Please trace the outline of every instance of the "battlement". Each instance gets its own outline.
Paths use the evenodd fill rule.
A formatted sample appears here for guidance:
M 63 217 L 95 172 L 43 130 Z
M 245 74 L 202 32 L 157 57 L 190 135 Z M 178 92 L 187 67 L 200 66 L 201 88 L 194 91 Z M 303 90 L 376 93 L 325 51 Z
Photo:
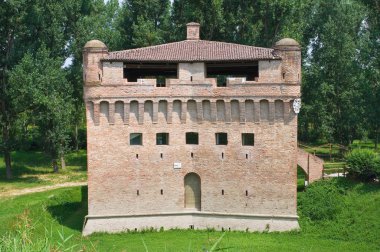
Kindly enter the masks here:
M 134 100 L 109 100 L 99 99 L 99 100 L 87 102 L 87 109 L 90 119 L 89 123 L 96 125 L 103 124 L 129 124 L 133 125 L 142 124 L 148 124 L 205 123 L 232 123 L 236 122 L 240 124 L 251 123 L 267 123 L 271 124 L 276 123 L 282 123 L 287 124 L 293 120 L 295 114 L 291 106 L 293 101 L 274 100 L 230 99 L 226 100 L 220 99 L 207 100 L 191 99 L 174 99 L 166 100 L 162 99 Z

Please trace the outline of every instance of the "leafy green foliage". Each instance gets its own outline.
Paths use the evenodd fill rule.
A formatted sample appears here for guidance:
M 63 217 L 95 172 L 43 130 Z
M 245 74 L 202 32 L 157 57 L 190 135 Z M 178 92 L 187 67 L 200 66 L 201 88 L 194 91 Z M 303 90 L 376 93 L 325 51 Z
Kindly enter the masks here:
M 140 16 L 137 19 L 136 23 L 133 24 L 132 29 L 133 27 L 133 32 L 132 45 L 135 47 L 143 47 L 155 45 L 160 44 L 163 42 L 163 38 L 161 36 L 160 31 L 155 28 L 155 25 L 153 21 L 144 19 L 144 17 Z
M 299 198 L 299 211 L 300 215 L 308 218 L 312 221 L 323 221 L 334 220 L 338 215 L 344 206 L 341 193 L 336 187 L 333 182 L 327 182 L 323 181 L 321 182 L 316 182 L 307 187 L 306 191 Z
M 324 139 L 331 142 L 335 141 L 346 145 L 352 142 L 355 138 L 360 136 L 363 123 L 363 110 L 364 98 L 359 79 L 360 74 L 357 59 L 361 25 L 366 12 L 364 8 L 358 1 L 336 1 L 330 2 L 316 1 L 312 8 L 308 18 L 305 32 L 304 43 L 308 45 L 308 53 L 305 57 L 303 91 L 302 97 L 305 102 L 301 116 L 301 137 L 311 140 Z
M 7 96 L 11 97 L 11 104 L 17 110 L 27 113 L 34 120 L 32 121 L 40 130 L 44 143 L 44 148 L 51 156 L 53 160 L 64 155 L 67 148 L 69 137 L 69 127 L 73 109 L 72 92 L 72 88 L 66 78 L 66 74 L 61 67 L 63 61 L 58 58 L 52 58 L 49 51 L 42 47 L 34 57 L 31 53 L 26 54 L 20 63 L 12 70 L 9 80 L 10 85 Z
M 364 180 L 370 180 L 376 177 L 380 177 L 380 159 L 379 155 L 372 150 L 368 149 L 355 149 L 346 155 L 347 167 L 349 174 L 355 177 L 360 178 Z
M 171 31 L 170 16 L 170 0 L 127 0 L 123 2 L 121 9 L 119 23 L 119 29 L 122 35 L 122 39 L 121 40 L 123 49 L 141 46 L 154 45 L 160 43 L 168 42 Z

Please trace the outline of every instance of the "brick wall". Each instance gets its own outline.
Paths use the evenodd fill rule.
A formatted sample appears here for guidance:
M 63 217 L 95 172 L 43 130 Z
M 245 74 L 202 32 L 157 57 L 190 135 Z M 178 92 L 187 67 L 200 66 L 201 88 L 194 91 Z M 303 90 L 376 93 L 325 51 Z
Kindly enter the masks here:
M 293 83 L 281 81 L 282 61 L 261 61 L 259 65 L 260 73 L 259 82 L 236 81 L 225 87 L 216 87 L 215 79 L 205 79 L 204 63 L 179 63 L 179 79 L 167 80 L 167 87 L 155 87 L 155 80 L 146 80 L 134 83 L 127 82 L 122 76 L 122 63 L 103 62 L 100 68 L 86 70 L 92 76 L 101 68 L 103 69 L 102 82 L 95 86 L 87 78 L 84 90 L 87 117 L 89 210 L 89 216 L 132 215 L 187 212 L 184 206 L 184 177 L 192 171 L 201 177 L 201 212 L 206 213 L 261 215 L 274 216 L 296 216 L 297 144 L 297 117 L 291 108 L 292 101 L 300 95 L 299 81 Z M 199 132 L 199 145 L 189 145 L 185 143 L 185 132 Z M 242 133 L 255 133 L 255 146 L 242 146 Z M 228 145 L 215 145 L 215 135 L 219 132 L 228 133 Z M 130 145 L 130 133 L 143 133 L 143 145 Z M 156 133 L 169 133 L 169 145 L 156 145 Z M 289 63 L 286 71 L 290 70 L 288 80 L 296 80 L 299 74 L 291 64 L 292 60 L 286 59 Z M 174 169 L 174 163 L 181 164 L 181 169 Z
M 258 80 L 259 82 L 268 83 L 279 83 L 283 81 L 282 77 L 281 66 L 282 61 L 280 60 L 274 60 L 268 61 L 270 60 L 266 60 L 264 61 L 259 61 L 259 76 Z
M 190 121 L 190 116 L 186 112 L 186 124 L 177 119 L 168 124 L 162 116 L 156 124 L 151 123 L 153 119 L 144 117 L 144 124 L 132 119 L 127 127 L 119 116 L 115 118 L 115 125 L 110 125 L 104 114 L 100 115 L 100 124 L 96 127 L 90 119 L 88 125 L 89 191 L 89 214 L 149 213 L 159 211 L 182 211 L 184 207 L 184 176 L 191 171 L 200 175 L 202 182 L 202 211 L 268 214 L 295 214 L 296 175 L 295 160 L 296 146 L 294 124 L 294 119 L 289 124 L 262 122 L 256 124 L 252 122 L 243 124 L 205 121 L 201 123 Z M 200 145 L 185 145 L 185 132 L 199 132 Z M 143 146 L 129 146 L 129 134 L 134 132 L 143 133 Z M 228 146 L 215 145 L 215 132 L 228 132 Z M 255 133 L 255 146 L 242 146 L 241 133 Z M 169 133 L 170 141 L 168 146 L 156 145 L 156 134 L 161 132 Z M 174 161 L 183 164 L 181 169 L 173 169 Z M 164 193 L 160 195 L 161 188 Z M 224 195 L 220 194 L 223 189 Z

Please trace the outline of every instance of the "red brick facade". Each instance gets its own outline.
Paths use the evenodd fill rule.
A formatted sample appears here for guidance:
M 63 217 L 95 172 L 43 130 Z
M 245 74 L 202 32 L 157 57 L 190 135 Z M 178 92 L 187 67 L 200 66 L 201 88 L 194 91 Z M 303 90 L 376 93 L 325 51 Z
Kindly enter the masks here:
M 297 228 L 296 190 L 297 170 L 297 117 L 292 108 L 292 101 L 300 96 L 301 63 L 300 48 L 294 40 L 286 39 L 278 42 L 273 51 L 275 57 L 271 59 L 257 59 L 253 57 L 249 62 L 257 65 L 258 74 L 253 81 L 238 77 L 227 79 L 225 87 L 218 87 L 216 79 L 207 77 L 207 62 L 177 62 L 177 78 L 166 79 L 166 87 L 156 87 L 156 79 L 140 79 L 132 83 L 123 75 L 126 59 L 107 59 L 109 53 L 100 41 L 89 42 L 84 51 L 84 95 L 87 117 L 89 211 L 83 234 L 99 231 L 110 232 L 150 227 L 161 228 L 204 228 L 208 227 L 244 230 L 287 230 Z M 199 177 L 200 207 L 195 209 L 185 207 L 185 176 L 193 172 Z M 197 132 L 199 137 L 199 144 L 186 144 L 186 132 Z M 168 145 L 157 145 L 156 133 L 169 133 Z M 228 145 L 216 145 L 216 133 L 227 133 Z M 142 145 L 131 145 L 131 133 L 142 133 Z M 254 144 L 244 146 L 242 133 L 254 134 Z M 198 34 L 192 33 L 194 42 Z

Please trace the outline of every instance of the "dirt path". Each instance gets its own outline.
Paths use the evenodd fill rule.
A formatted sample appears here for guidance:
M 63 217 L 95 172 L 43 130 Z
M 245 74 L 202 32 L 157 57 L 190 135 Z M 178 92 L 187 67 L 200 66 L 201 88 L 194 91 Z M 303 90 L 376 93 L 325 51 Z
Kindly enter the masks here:
M 64 183 L 46 186 L 37 187 L 21 189 L 16 190 L 12 190 L 0 193 L 0 197 L 6 197 L 23 195 L 33 193 L 46 191 L 59 188 L 67 187 L 82 186 L 87 185 L 87 182 L 66 182 L 68 183 Z

